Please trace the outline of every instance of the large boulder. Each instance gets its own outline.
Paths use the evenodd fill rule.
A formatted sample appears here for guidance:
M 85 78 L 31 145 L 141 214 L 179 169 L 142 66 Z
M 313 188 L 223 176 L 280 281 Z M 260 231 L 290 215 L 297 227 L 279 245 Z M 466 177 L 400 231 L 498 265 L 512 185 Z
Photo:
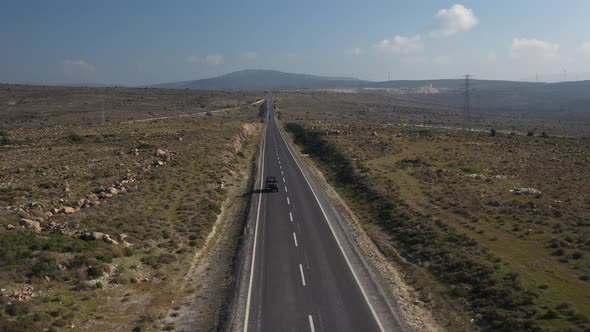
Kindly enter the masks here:
M 104 238 L 105 234 L 106 233 L 98 232 L 87 232 L 83 234 L 82 234 L 81 238 L 84 240 L 90 241 L 91 240 L 101 240 Z
M 76 209 L 72 207 L 63 207 L 62 212 L 65 214 L 72 214 L 76 212 Z
M 99 199 L 96 194 L 92 193 L 93 194 L 88 195 L 87 199 L 91 202 L 95 202 L 99 200 Z
M 160 158 L 165 159 L 168 155 L 167 151 L 166 151 L 162 149 L 158 148 L 155 153 L 155 156 Z
M 23 218 L 22 217 L 19 221 L 19 225 L 20 225 L 28 229 L 31 229 L 37 233 L 38 233 L 41 231 L 41 227 L 39 222 L 34 220 Z
M 108 234 L 104 234 L 103 238 L 102 238 L 105 243 L 113 245 L 118 245 L 119 243 Z

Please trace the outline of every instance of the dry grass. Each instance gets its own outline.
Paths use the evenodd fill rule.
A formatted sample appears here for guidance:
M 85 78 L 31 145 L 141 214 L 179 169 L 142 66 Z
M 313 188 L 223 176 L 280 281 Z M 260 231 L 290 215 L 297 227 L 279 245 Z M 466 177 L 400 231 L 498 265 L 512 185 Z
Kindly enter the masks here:
M 0 284 L 10 292 L 26 285 L 34 286 L 36 296 L 22 302 L 31 304 L 16 311 L 8 296 L 0 296 L 0 329 L 25 330 L 71 326 L 93 330 L 130 330 L 136 327 L 152 329 L 173 304 L 181 301 L 186 294 L 179 294 L 177 285 L 185 274 L 195 251 L 202 246 L 216 219 L 227 191 L 238 179 L 239 170 L 247 163 L 256 143 L 259 129 L 245 133 L 246 123 L 258 123 L 256 106 L 244 106 L 259 96 L 237 93 L 191 92 L 169 90 L 58 88 L 3 86 L 2 100 L 9 90 L 18 96 L 25 96 L 18 105 L 22 108 L 1 109 L 0 113 L 9 116 L 2 133 L 10 138 L 10 144 L 0 145 L 0 253 Z M 115 123 L 113 119 L 145 118 L 152 117 L 151 111 L 136 109 L 133 102 L 142 100 L 151 107 L 157 107 L 182 94 L 191 94 L 186 107 L 213 110 L 230 105 L 243 105 L 206 116 L 174 118 L 158 121 Z M 53 207 L 70 206 L 96 189 L 125 178 L 135 180 L 126 185 L 127 192 L 102 200 L 101 204 L 67 215 L 60 213 L 48 220 L 42 215 Z M 120 111 L 112 110 L 111 121 L 104 124 L 84 124 L 93 111 L 84 109 L 85 100 L 99 100 L 106 90 L 116 93 L 118 99 L 132 99 L 123 118 Z M 103 232 L 118 240 L 119 246 L 100 241 L 85 240 L 79 236 L 85 232 Z M 38 233 L 19 227 L 19 218 L 37 218 L 43 230 Z M 166 150 L 171 156 L 169 161 L 155 156 L 157 147 Z M 123 246 L 122 233 L 130 246 Z M 6 228 L 9 224 L 17 227 L 11 231 Z M 153 166 L 160 159 L 164 165 Z
M 498 133 L 492 138 L 489 132 L 465 132 L 458 130 L 375 124 L 375 120 L 350 122 L 346 116 L 324 120 L 331 107 L 321 102 L 309 108 L 310 116 L 303 118 L 296 107 L 293 112 L 289 105 L 296 105 L 299 97 L 289 96 L 283 100 L 282 119 L 303 124 L 305 129 L 290 125 L 300 145 L 316 159 L 354 209 L 367 223 L 366 228 L 384 251 L 389 245 L 399 250 L 412 265 L 405 277 L 424 294 L 424 298 L 440 314 L 449 309 L 443 304 L 449 300 L 459 303 L 485 328 L 507 330 L 540 327 L 547 329 L 589 329 L 590 299 L 588 279 L 590 272 L 590 223 L 590 195 L 586 189 L 590 187 L 590 169 L 584 166 L 590 161 L 590 143 L 587 139 L 543 138 Z M 539 195 L 516 195 L 509 190 L 514 187 L 533 187 L 543 192 Z M 501 299 L 511 301 L 503 304 L 490 290 L 507 293 Z M 496 285 L 482 293 L 486 282 Z M 461 322 L 448 322 L 450 328 L 461 326 Z

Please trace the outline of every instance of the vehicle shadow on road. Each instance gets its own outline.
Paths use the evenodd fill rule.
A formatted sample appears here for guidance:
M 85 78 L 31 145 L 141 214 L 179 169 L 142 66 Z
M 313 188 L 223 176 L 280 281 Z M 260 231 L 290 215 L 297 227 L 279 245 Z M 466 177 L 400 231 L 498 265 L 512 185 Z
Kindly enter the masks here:
M 253 195 L 258 194 L 262 194 L 271 192 L 265 189 L 253 189 L 255 190 L 251 190 L 243 194 L 242 197 L 250 196 Z

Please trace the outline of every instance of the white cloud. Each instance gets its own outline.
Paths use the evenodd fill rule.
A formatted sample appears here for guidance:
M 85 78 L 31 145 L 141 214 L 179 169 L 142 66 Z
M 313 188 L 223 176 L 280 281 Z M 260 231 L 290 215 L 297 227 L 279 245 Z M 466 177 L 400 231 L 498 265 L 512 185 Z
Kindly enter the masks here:
M 412 54 L 421 53 L 424 47 L 420 35 L 416 35 L 411 37 L 406 37 L 397 35 L 390 39 L 386 39 L 381 41 L 376 47 L 381 50 L 395 54 Z
M 223 56 L 219 54 L 210 54 L 205 57 L 205 62 L 210 65 L 218 65 L 223 64 L 224 60 Z
M 510 52 L 512 59 L 523 60 L 529 63 L 548 63 L 559 59 L 559 44 L 553 44 L 542 40 L 521 38 L 513 38 Z
M 433 62 L 438 65 L 447 65 L 452 63 L 452 59 L 450 56 L 444 55 L 438 55 L 433 58 Z
M 356 56 L 360 55 L 362 51 L 361 48 L 355 47 L 357 48 L 352 48 L 350 51 L 351 54 Z
M 199 62 L 199 58 L 197 56 L 193 55 L 190 55 L 186 57 L 185 61 L 190 64 L 195 64 Z
M 497 60 L 497 56 L 496 52 L 492 51 L 490 51 L 489 53 L 488 51 L 487 57 L 486 57 L 488 61 L 493 62 L 495 62 Z
M 95 66 L 83 60 L 73 60 L 67 59 L 62 61 L 62 65 L 65 75 L 71 78 L 89 78 L 95 74 L 96 70 Z
M 243 52 L 242 57 L 246 60 L 253 60 L 257 58 L 258 54 L 256 52 L 252 51 L 249 51 L 244 53 Z
M 581 45 L 580 50 L 583 54 L 589 57 L 590 57 L 590 42 L 586 42 Z
M 434 17 L 430 34 L 433 37 L 447 37 L 463 31 L 468 31 L 480 22 L 474 14 L 473 10 L 465 7 L 459 4 L 454 4 L 450 9 L 440 9 Z

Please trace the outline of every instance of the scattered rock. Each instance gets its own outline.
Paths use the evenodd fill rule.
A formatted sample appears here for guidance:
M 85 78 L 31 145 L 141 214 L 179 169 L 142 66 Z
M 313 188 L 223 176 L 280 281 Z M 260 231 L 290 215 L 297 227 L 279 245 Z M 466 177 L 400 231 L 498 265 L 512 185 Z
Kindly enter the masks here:
M 96 202 L 100 199 L 95 195 L 97 194 L 92 193 L 91 194 L 87 196 L 87 199 L 91 202 Z
M 7 230 L 11 230 L 15 229 L 15 226 L 11 224 L 7 224 L 6 227 Z
M 7 297 L 7 301 L 9 305 L 10 304 L 15 301 L 24 301 L 36 296 L 41 292 L 34 292 L 34 288 L 31 286 L 25 286 L 21 288 L 15 290 L 11 290 L 5 291 L 7 290 L 3 289 L 2 295 Z
M 158 148 L 155 153 L 155 156 L 162 159 L 169 160 L 170 160 L 170 153 L 162 149 Z
M 118 241 L 114 240 L 109 234 L 104 234 L 103 238 L 102 238 L 105 243 L 113 245 L 117 245 L 119 244 Z
M 54 214 L 52 212 L 48 211 L 44 213 L 44 217 L 47 219 L 48 219 L 52 218 Z
M 75 208 L 71 207 L 63 207 L 62 210 L 63 213 L 66 214 L 72 214 L 76 212 Z
M 101 240 L 103 239 L 105 234 L 101 232 L 87 232 L 83 234 L 82 233 L 81 238 L 84 240 L 90 241 L 91 240 Z
M 515 187 L 509 191 L 511 192 L 518 195 L 540 195 L 542 192 L 534 188 Z
M 37 221 L 23 218 L 19 220 L 19 224 L 24 227 L 28 229 L 31 229 L 38 233 L 41 231 L 40 223 Z
M 55 215 L 60 213 L 60 210 L 56 208 L 51 208 L 50 210 L 50 214 L 51 212 L 54 216 Z

